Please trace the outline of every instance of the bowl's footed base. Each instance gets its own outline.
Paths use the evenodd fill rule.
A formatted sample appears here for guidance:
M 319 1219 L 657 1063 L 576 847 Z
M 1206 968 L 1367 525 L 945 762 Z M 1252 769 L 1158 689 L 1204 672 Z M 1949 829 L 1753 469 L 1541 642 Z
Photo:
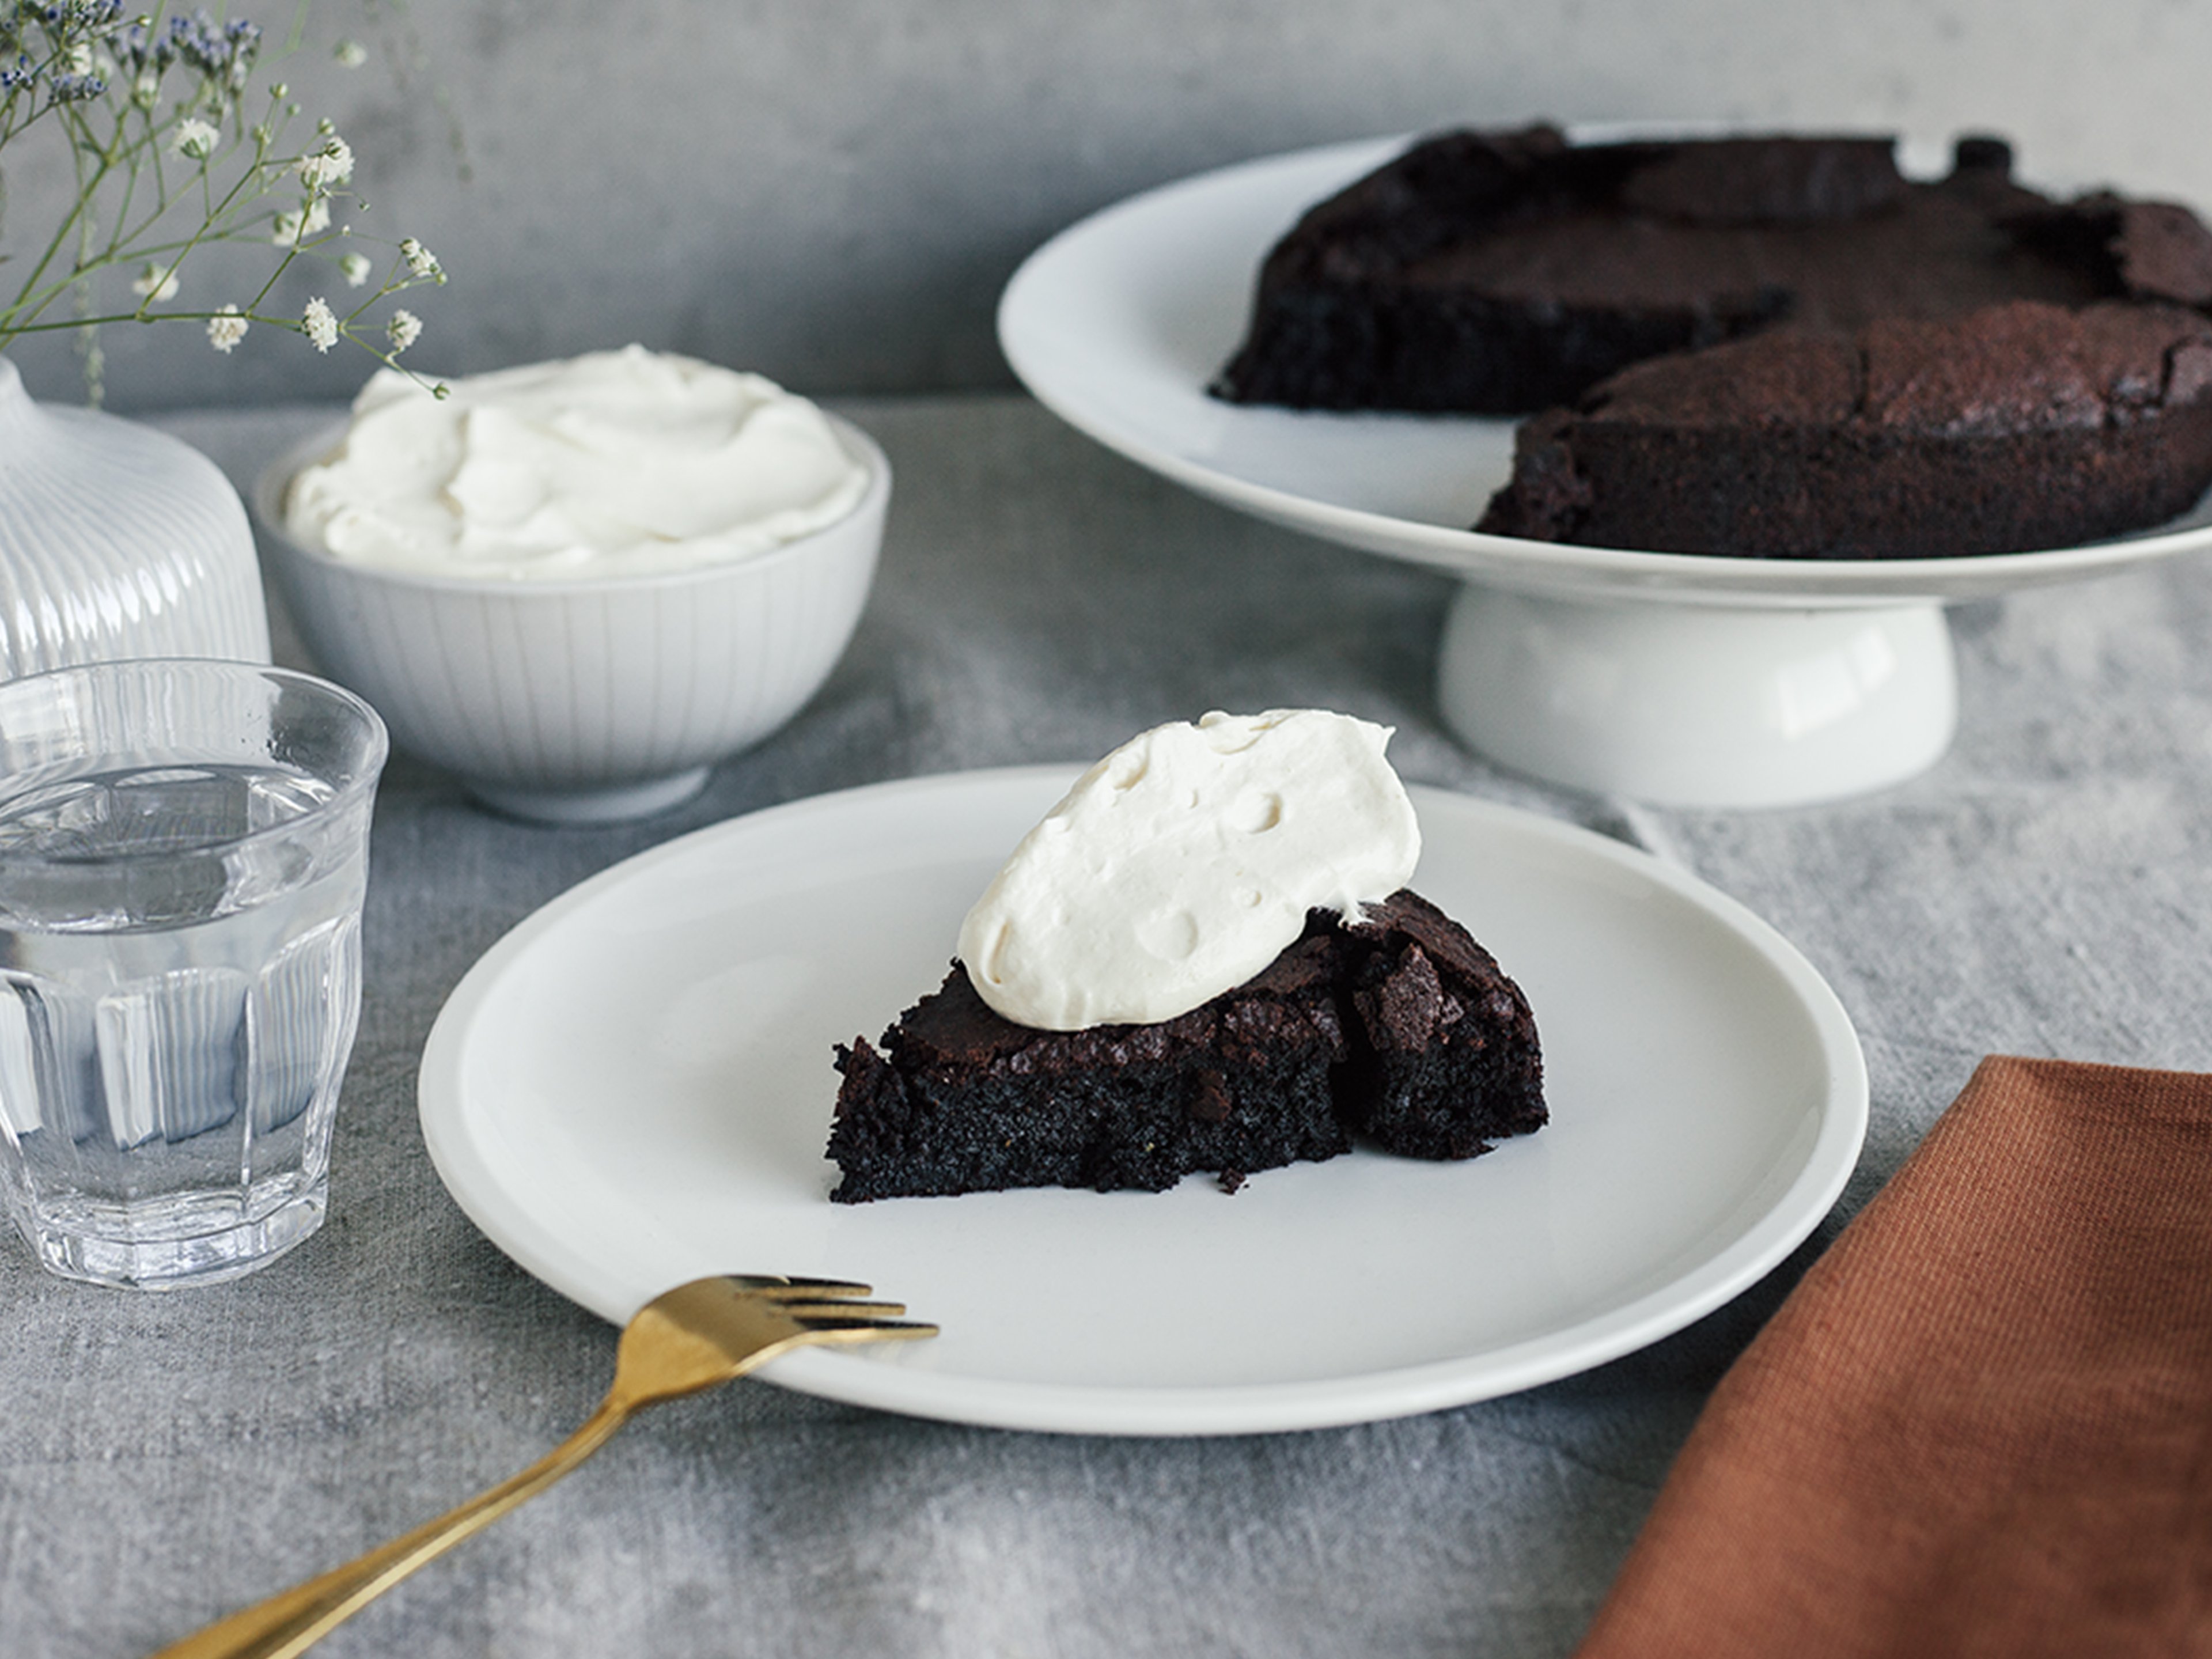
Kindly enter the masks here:
M 1444 721 L 1469 744 L 1503 765 L 1546 781 L 1672 806 L 1781 807 L 1865 793 L 1901 782 L 1931 766 L 1947 749 L 1957 726 L 1957 682 L 1950 635 L 1940 606 L 1931 602 L 1853 609 L 1727 608 L 1683 603 L 1535 597 L 1466 584 L 1453 599 L 1440 647 L 1438 697 Z
M 468 791 L 482 803 L 507 815 L 537 822 L 567 824 L 607 823 L 645 817 L 674 807 L 702 791 L 712 769 L 703 765 L 668 777 L 605 788 L 565 790 L 534 790 L 465 780 Z

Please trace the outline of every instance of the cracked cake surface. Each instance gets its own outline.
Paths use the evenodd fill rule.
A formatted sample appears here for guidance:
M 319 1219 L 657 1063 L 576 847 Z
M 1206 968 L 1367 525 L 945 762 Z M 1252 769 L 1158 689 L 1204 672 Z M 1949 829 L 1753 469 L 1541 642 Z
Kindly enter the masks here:
M 2063 203 L 2014 182 L 2008 144 L 1987 136 L 1960 138 L 1945 178 L 1910 181 L 1897 170 L 1891 138 L 1772 136 L 1575 145 L 1552 126 L 1503 132 L 1454 131 L 1431 136 L 1308 211 L 1262 262 L 1247 337 L 1211 389 L 1231 401 L 1310 407 L 1524 414 L 1572 401 L 1606 376 L 1656 355 L 1705 348 L 1783 325 L 1848 331 L 1880 318 L 1942 318 L 2021 298 L 2072 307 L 2117 298 L 2202 303 L 2212 299 L 2212 234 L 2185 207 L 2100 193 Z
M 1362 1137 L 1383 1150 L 1425 1158 L 1468 1158 L 1546 1122 L 1539 1037 L 1524 996 L 1487 952 L 1428 901 L 1401 890 L 1347 925 L 1332 911 L 1312 912 L 1304 933 L 1252 980 L 1171 1020 L 1060 1032 L 1020 1026 L 988 1008 L 957 962 L 943 986 L 903 1013 L 874 1044 L 860 1038 L 836 1050 L 841 1082 L 829 1150 L 842 1175 L 831 1197 L 842 1202 L 1038 1186 L 1161 1190 L 1194 1172 L 1216 1173 L 1231 1191 L 1255 1170 L 1339 1156 Z

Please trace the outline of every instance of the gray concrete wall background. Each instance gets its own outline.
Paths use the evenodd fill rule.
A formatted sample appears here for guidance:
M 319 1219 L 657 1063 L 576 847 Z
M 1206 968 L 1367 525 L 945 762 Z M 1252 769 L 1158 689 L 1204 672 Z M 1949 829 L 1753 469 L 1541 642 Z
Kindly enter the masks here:
M 1874 126 L 1938 138 L 1968 127 L 2011 134 L 2029 177 L 2212 202 L 2203 86 L 2212 66 L 2212 0 L 321 0 L 301 52 L 279 70 L 310 114 L 328 113 L 357 151 L 364 231 L 419 236 L 443 258 L 453 281 L 412 303 L 428 326 L 411 358 L 428 372 L 463 373 L 635 340 L 768 373 L 816 394 L 998 388 L 1012 384 L 991 336 L 996 294 L 1024 253 L 1061 226 L 1132 191 L 1214 165 L 1310 143 L 1469 121 L 1720 118 L 1768 127 Z M 108 405 L 124 410 L 344 398 L 373 365 L 262 329 L 227 360 L 182 325 L 106 330 Z M 53 161 L 5 154 L 9 238 L 47 219 L 62 182 Z M 12 349 L 34 392 L 62 399 L 80 395 L 68 342 L 50 337 Z M 186 275 L 198 300 L 258 279 L 267 257 L 225 255 Z M 368 46 L 370 62 L 349 70 L 329 53 L 341 37 Z M 293 308 L 331 281 L 301 272 L 283 296 Z M 238 8 L 273 27 L 288 15 L 278 1 Z

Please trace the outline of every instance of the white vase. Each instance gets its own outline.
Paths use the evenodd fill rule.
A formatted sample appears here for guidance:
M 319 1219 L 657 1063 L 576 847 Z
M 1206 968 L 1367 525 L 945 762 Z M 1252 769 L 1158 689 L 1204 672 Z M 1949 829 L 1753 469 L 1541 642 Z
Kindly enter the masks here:
M 40 405 L 26 393 L 15 365 L 0 357 L 0 680 L 91 661 L 154 656 L 270 660 L 267 613 L 250 524 L 237 493 L 211 460 L 177 439 L 129 421 L 86 410 Z

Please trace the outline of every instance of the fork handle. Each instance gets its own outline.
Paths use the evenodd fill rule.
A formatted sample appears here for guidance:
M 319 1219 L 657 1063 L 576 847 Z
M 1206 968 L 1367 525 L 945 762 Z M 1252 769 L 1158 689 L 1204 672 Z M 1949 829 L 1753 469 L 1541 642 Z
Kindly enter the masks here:
M 150 1659 L 291 1659 L 383 1591 L 568 1474 L 599 1449 L 634 1413 L 635 1403 L 611 1394 L 574 1433 L 529 1468 L 437 1518 L 345 1565 L 230 1615 L 155 1654 Z

